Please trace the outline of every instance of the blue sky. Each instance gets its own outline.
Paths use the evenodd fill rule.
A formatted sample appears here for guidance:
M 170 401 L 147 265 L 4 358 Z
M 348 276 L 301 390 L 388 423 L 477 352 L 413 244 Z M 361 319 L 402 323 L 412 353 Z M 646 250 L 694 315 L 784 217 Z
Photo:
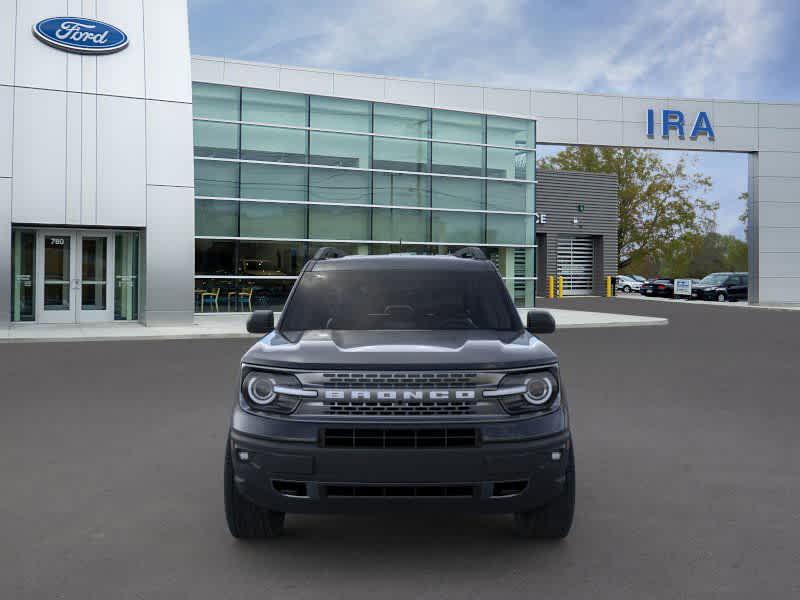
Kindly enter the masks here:
M 800 47 L 800 3 L 795 0 L 683 0 L 668 2 L 626 0 L 621 2 L 489 0 L 318 1 L 268 2 L 261 0 L 189 0 L 192 53 L 258 61 L 392 75 L 484 83 L 488 85 L 650 95 L 800 101 L 800 68 L 795 61 Z M 743 236 L 737 217 L 742 207 L 736 196 L 746 189 L 746 156 L 737 154 L 697 153 L 697 169 L 713 177 L 714 187 L 710 199 L 719 201 L 718 231 Z

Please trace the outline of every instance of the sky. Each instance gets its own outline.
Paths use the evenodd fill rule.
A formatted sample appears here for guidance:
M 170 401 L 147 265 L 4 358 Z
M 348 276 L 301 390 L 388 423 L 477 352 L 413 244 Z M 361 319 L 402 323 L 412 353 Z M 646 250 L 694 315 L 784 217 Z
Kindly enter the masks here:
M 363 1 L 311 0 L 268 2 L 261 0 L 189 0 L 192 53 L 282 64 L 431 79 L 473 82 L 497 86 L 643 95 L 777 101 L 800 101 L 800 67 L 795 63 L 800 46 L 800 3 L 796 0 L 626 0 L 622 1 L 426 0 Z M 708 199 L 719 202 L 718 231 L 744 237 L 738 217 L 743 207 L 737 195 L 746 189 L 747 163 L 746 154 L 694 153 L 695 169 L 712 177 L 714 187 Z M 541 146 L 540 155 L 558 150 Z

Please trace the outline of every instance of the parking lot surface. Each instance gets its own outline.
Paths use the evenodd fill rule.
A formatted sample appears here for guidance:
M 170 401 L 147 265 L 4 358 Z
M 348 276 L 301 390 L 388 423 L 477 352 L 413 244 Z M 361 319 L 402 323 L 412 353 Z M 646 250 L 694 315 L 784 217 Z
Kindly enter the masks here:
M 241 544 L 227 534 L 222 508 L 223 449 L 238 360 L 248 340 L 122 341 L 0 345 L 0 598 L 126 599 L 131 598 L 496 598 L 787 598 L 800 596 L 800 528 L 800 335 L 800 312 L 723 310 L 710 306 L 635 302 L 613 299 L 542 301 L 558 308 L 664 316 L 671 320 L 668 326 L 563 330 L 546 339 L 560 355 L 569 396 L 576 442 L 578 490 L 575 526 L 565 542 L 532 542 L 513 537 L 510 517 L 388 515 L 363 517 L 289 516 L 284 539 Z

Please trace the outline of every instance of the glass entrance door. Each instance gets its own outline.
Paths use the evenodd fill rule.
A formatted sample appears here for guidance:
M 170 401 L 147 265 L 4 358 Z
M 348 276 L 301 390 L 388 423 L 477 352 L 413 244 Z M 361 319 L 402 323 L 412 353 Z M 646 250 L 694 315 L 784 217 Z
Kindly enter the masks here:
M 110 259 L 113 242 L 112 234 L 103 232 L 39 231 L 37 249 L 37 307 L 38 321 L 44 323 L 64 323 L 110 321 L 114 318 L 113 308 L 112 263 Z
M 83 322 L 109 321 L 113 320 L 113 299 L 111 298 L 113 277 L 112 262 L 109 258 L 112 242 L 112 237 L 109 233 L 86 232 L 79 232 L 77 236 L 79 247 L 79 286 L 76 290 L 77 296 L 78 321 Z
M 74 235 L 68 232 L 39 232 L 37 259 L 37 284 L 34 288 L 38 291 L 37 308 L 40 323 L 75 323 L 75 312 L 73 288 L 75 284 L 73 267 Z

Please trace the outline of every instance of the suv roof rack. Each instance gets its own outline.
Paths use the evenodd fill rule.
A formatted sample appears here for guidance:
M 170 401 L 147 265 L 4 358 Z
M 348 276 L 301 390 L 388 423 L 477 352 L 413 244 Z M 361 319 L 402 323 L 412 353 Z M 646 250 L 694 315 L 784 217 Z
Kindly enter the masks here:
M 458 258 L 465 258 L 477 260 L 487 260 L 487 257 L 481 249 L 477 247 L 465 247 L 458 250 L 451 255 Z
M 342 251 L 333 247 L 323 247 L 318 249 L 314 255 L 312 260 L 323 260 L 346 257 L 346 254 Z

